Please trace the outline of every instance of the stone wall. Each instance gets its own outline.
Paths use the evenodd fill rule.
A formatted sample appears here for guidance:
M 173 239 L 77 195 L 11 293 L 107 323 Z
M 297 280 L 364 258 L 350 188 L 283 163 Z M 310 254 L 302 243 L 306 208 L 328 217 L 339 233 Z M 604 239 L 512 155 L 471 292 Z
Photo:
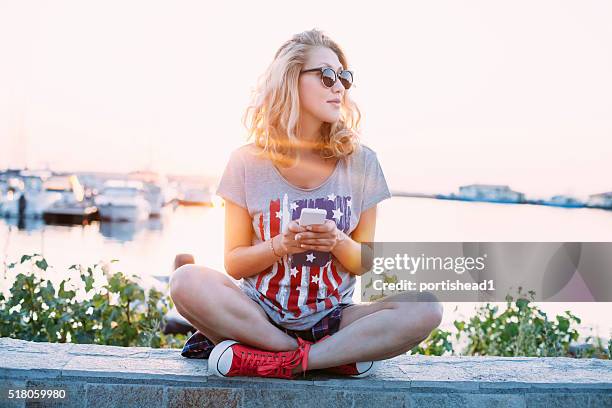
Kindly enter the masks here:
M 328 407 L 503 407 L 612 407 L 612 360 L 549 358 L 450 357 L 401 356 L 387 361 L 376 375 L 362 379 L 343 378 L 312 374 L 300 380 L 289 381 L 276 379 L 238 378 L 225 379 L 207 375 L 207 360 L 192 360 L 181 357 L 178 349 L 129 348 L 93 345 L 38 343 L 0 337 L 0 407 L 48 406 L 83 407 L 184 407 L 197 406 L 226 407 L 305 406 Z M 27 390 L 65 389 L 66 398 L 36 400 L 8 399 L 8 390 Z

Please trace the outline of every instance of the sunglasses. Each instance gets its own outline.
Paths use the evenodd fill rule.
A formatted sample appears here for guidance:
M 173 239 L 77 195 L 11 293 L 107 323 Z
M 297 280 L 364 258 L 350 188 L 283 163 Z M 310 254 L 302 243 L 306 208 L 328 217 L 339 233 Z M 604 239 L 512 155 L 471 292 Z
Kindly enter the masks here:
M 321 68 L 316 68 L 300 71 L 300 73 L 316 72 L 320 72 L 322 82 L 325 87 L 329 88 L 333 87 L 337 80 L 339 79 L 343 86 L 348 90 L 352 86 L 353 82 L 353 72 L 348 70 L 340 70 L 337 74 L 332 68 L 326 67 L 319 67 Z

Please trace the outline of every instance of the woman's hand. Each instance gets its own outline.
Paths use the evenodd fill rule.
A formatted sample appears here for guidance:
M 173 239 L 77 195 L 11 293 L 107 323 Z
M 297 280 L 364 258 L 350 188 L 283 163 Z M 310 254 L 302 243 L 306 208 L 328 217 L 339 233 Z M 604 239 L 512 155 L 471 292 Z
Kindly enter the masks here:
M 295 236 L 295 240 L 298 246 L 306 250 L 313 250 L 325 252 L 331 252 L 339 242 L 343 241 L 346 236 L 343 232 L 337 229 L 336 223 L 332 220 L 325 220 L 324 224 L 311 225 L 307 227 L 300 227 L 306 232 L 298 232 Z
M 289 254 L 300 253 L 307 251 L 309 249 L 301 248 L 299 242 L 296 241 L 295 236 L 296 234 L 305 232 L 308 230 L 304 227 L 301 227 L 297 221 L 293 219 L 287 226 L 283 232 L 273 238 L 277 242 L 273 242 L 274 247 L 277 248 L 277 252 L 281 252 L 282 256 Z

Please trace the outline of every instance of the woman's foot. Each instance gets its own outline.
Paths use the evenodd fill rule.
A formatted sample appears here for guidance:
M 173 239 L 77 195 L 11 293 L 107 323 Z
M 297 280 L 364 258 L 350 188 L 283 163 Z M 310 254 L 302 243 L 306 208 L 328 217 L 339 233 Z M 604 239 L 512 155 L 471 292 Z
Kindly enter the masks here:
M 242 376 L 273 377 L 277 378 L 290 379 L 294 377 L 293 371 L 300 366 L 304 373 L 308 366 L 308 354 L 312 343 L 297 337 L 298 349 L 284 352 L 273 352 L 257 349 L 237 342 L 233 340 L 226 340 L 217 344 L 211 353 L 208 362 L 209 371 L 216 375 L 225 377 Z

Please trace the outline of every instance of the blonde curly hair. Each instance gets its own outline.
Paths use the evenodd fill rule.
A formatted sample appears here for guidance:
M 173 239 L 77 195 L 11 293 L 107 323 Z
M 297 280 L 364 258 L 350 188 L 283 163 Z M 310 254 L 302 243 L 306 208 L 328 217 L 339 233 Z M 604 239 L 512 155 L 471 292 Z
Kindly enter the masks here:
M 284 166 L 292 162 L 296 155 L 296 145 L 298 141 L 300 108 L 298 88 L 299 75 L 307 59 L 309 50 L 315 47 L 326 47 L 334 51 L 343 67 L 349 69 L 346 57 L 340 46 L 320 30 L 314 29 L 296 34 L 279 48 L 264 74 L 260 76 L 252 96 L 252 100 L 244 115 L 243 122 L 248 131 L 248 139 L 253 138 L 255 143 L 260 149 L 260 154 L 266 154 L 273 162 Z M 356 105 L 345 91 L 341 103 L 341 112 L 340 119 L 334 123 L 324 122 L 321 127 L 321 137 L 318 142 L 310 146 L 324 158 L 343 158 L 353 153 L 358 145 L 358 129 L 362 114 Z M 304 146 L 305 142 L 300 140 L 300 145 Z

